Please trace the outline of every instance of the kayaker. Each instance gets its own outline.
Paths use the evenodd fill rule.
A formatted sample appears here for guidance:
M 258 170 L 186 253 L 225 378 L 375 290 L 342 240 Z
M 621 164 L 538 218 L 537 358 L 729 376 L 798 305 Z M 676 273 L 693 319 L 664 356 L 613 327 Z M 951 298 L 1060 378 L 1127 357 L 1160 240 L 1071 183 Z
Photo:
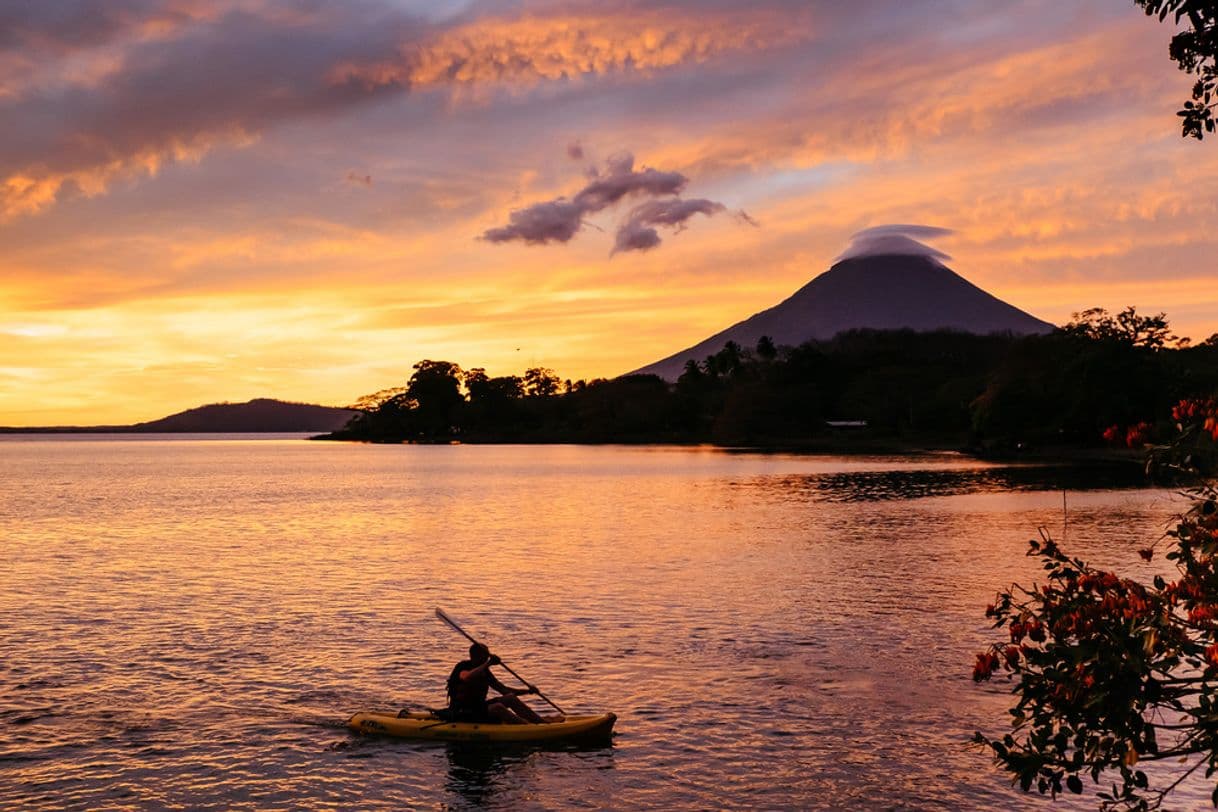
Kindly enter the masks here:
M 547 722 L 517 697 L 538 692 L 532 685 L 522 689 L 513 689 L 504 685 L 491 673 L 490 668 L 500 663 L 499 657 L 492 654 L 484 644 L 474 643 L 469 648 L 469 659 L 459 662 L 453 669 L 447 681 L 447 691 L 449 699 L 448 714 L 454 722 L 500 722 L 510 724 L 540 724 Z M 488 690 L 492 687 L 502 695 L 488 700 Z

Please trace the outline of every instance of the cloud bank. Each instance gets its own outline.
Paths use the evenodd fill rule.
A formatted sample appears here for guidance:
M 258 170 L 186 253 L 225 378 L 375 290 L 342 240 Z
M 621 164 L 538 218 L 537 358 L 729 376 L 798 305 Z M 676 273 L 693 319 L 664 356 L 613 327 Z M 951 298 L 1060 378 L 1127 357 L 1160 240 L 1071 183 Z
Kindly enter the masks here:
M 529 12 L 485 4 L 447 21 L 428 18 L 387 0 L 350 0 L 345 4 L 295 3 L 284 0 L 65 0 L 55 3 L 10 3 L 0 9 L 0 162 L 0 222 L 49 210 L 63 196 L 104 194 L 117 183 L 155 176 L 168 164 L 199 161 L 217 149 L 245 149 L 278 125 L 337 117 L 378 99 L 439 92 L 456 99 L 518 93 L 546 82 L 560 89 L 596 81 L 642 81 L 660 72 L 718 61 L 791 41 L 797 31 L 771 10 L 704 13 L 692 18 L 676 9 L 605 8 L 596 13 L 560 8 Z
M 508 225 L 486 230 L 481 238 L 494 243 L 518 241 L 528 244 L 567 243 L 582 229 L 588 216 L 606 210 L 626 198 L 648 197 L 654 198 L 634 207 L 618 227 L 612 253 L 649 250 L 662 243 L 656 227 L 671 228 L 679 232 L 694 214 L 713 215 L 726 209 L 723 204 L 705 199 L 684 200 L 678 197 L 689 181 L 682 173 L 661 171 L 650 167 L 635 170 L 633 154 L 624 152 L 608 158 L 605 170 L 592 172 L 588 183 L 570 199 L 563 197 L 538 203 L 510 212 Z M 741 217 L 752 220 L 741 211 Z

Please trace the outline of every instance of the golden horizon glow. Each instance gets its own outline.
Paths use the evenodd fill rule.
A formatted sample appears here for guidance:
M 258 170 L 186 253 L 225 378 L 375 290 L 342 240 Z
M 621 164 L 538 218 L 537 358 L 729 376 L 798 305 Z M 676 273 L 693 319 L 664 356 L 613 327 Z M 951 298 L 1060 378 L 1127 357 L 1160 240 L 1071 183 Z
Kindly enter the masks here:
M 1175 114 L 1191 83 L 1167 57 L 1170 29 L 1128 4 L 1089 0 L 1065 9 L 1031 1 L 953 13 L 894 0 L 861 15 L 833 3 L 762 2 L 739 8 L 674 1 L 643 10 L 613 3 L 528 4 L 516 17 L 491 4 L 361 2 L 301 11 L 277 1 L 116 3 L 77 30 L 62 32 L 32 4 L 15 40 L 0 47 L 0 218 L 0 426 L 121 424 L 149 420 L 201 404 L 265 397 L 338 406 L 405 381 L 414 362 L 430 357 L 507 375 L 542 365 L 571 380 L 615 376 L 664 357 L 783 299 L 830 266 L 855 231 L 885 223 L 925 223 L 955 230 L 937 242 L 954 270 L 997 297 L 1055 324 L 1090 306 L 1167 313 L 1176 332 L 1200 341 L 1218 330 L 1218 144 L 1181 139 Z M 688 177 L 685 194 L 748 212 L 757 228 L 725 214 L 695 218 L 652 250 L 610 254 L 631 199 L 588 215 L 588 225 L 566 244 L 530 245 L 479 240 L 517 209 L 577 192 L 611 155 L 627 151 L 642 165 Z

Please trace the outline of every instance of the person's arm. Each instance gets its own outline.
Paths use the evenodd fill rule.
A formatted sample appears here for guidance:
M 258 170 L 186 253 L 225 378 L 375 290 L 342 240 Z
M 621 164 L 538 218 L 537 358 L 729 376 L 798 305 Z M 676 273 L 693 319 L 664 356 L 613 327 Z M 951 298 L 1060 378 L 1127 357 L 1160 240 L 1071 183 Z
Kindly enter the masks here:
M 493 665 L 498 665 L 501 661 L 497 655 L 491 655 L 486 661 L 472 669 L 470 669 L 460 672 L 459 677 L 462 681 L 467 681 L 482 671 L 487 671 L 490 682 L 494 686 L 498 681 L 493 674 L 489 674 L 489 668 Z
M 531 685 L 527 685 L 527 687 L 518 689 L 510 688 L 502 683 L 492 674 L 489 681 L 491 686 L 501 694 L 505 696 L 521 696 L 536 693 L 537 689 Z

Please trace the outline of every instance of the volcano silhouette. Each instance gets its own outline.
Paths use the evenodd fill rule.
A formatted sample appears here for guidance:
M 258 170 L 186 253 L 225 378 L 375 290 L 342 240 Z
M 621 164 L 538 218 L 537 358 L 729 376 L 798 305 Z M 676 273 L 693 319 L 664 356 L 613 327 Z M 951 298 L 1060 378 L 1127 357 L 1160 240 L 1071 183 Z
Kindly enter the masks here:
M 700 361 L 722 349 L 727 340 L 751 350 L 762 336 L 769 336 L 777 346 L 796 346 L 810 340 L 828 340 L 843 331 L 862 328 L 883 330 L 908 329 L 919 331 L 949 329 L 978 334 L 1007 333 L 1022 335 L 1047 333 L 1055 327 L 983 291 L 932 257 L 894 254 L 857 257 L 841 260 L 778 305 L 747 318 L 693 346 L 644 367 L 630 374 L 654 374 L 672 382 L 681 374 L 688 360 Z

